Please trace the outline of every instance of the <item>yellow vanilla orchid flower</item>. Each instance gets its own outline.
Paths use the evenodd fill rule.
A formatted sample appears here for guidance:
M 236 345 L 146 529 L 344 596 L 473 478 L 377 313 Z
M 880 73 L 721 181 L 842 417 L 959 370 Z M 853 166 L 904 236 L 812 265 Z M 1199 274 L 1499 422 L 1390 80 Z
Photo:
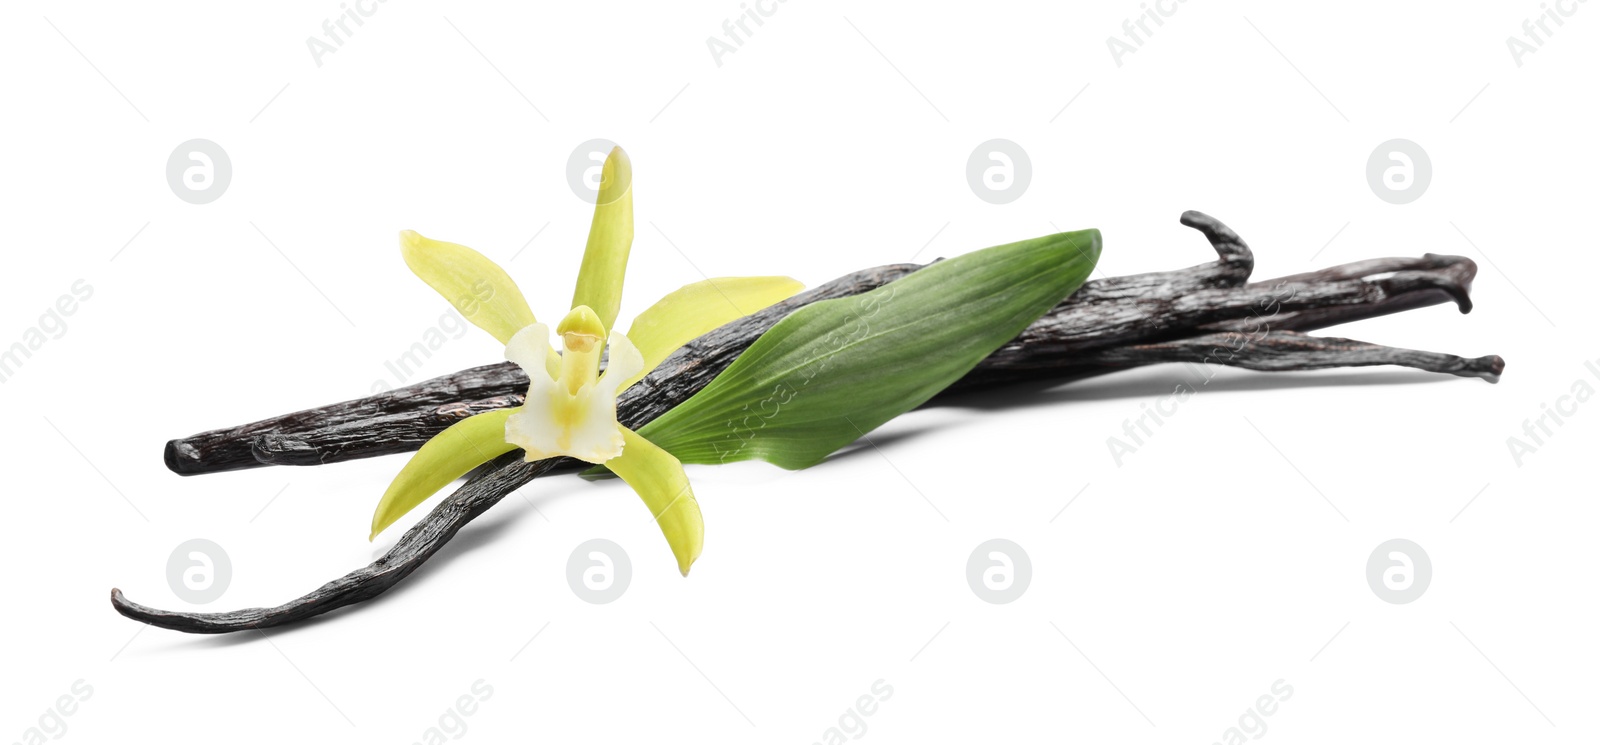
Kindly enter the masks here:
M 607 157 L 571 309 L 554 330 L 563 351 L 552 348 L 550 327 L 538 322 L 521 292 L 505 271 L 481 254 L 464 246 L 429 239 L 409 230 L 401 234 L 402 256 L 413 272 L 453 304 L 465 318 L 505 344 L 505 357 L 525 370 L 531 382 L 523 406 L 477 414 L 453 425 L 426 442 L 395 478 L 379 502 L 371 523 L 373 537 L 439 490 L 484 462 L 521 447 L 527 461 L 564 456 L 607 467 L 638 493 L 658 522 L 685 576 L 701 552 L 704 531 L 701 513 L 681 463 L 672 455 L 616 421 L 616 397 L 687 342 L 723 324 L 794 295 L 804 286 L 788 277 L 719 278 L 693 283 L 670 293 L 637 317 L 626 334 L 613 331 L 633 236 L 631 162 L 619 147 Z M 605 372 L 599 368 L 603 350 L 609 350 Z

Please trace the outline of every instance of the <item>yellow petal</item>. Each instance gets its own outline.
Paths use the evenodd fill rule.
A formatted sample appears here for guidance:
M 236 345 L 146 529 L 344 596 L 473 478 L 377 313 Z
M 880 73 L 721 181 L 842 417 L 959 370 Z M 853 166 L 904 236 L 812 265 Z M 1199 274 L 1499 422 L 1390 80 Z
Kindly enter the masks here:
M 618 146 L 611 151 L 602 168 L 602 178 L 585 252 L 578 277 L 572 307 L 586 305 L 596 312 L 607 330 L 611 329 L 619 310 L 625 272 L 634 232 L 631 163 L 623 150 Z
M 504 345 L 516 332 L 535 322 L 535 317 L 522 293 L 503 269 L 477 251 L 461 245 L 429 239 L 413 231 L 401 232 L 402 255 L 409 268 L 454 306 L 469 321 L 492 334 Z
M 778 276 L 716 278 L 686 285 L 668 294 L 635 318 L 627 334 L 644 357 L 644 371 L 619 388 L 624 389 L 652 370 L 684 344 L 722 325 L 791 297 L 805 288 L 803 284 L 791 278 Z
M 623 453 L 604 463 L 636 491 L 654 516 L 677 560 L 680 571 L 686 577 L 692 564 L 701 554 L 704 530 L 701 512 L 681 463 L 671 455 L 631 430 L 618 425 L 625 442 Z
M 452 425 L 425 443 L 394 479 L 381 499 L 373 516 L 370 540 L 405 514 L 441 489 L 479 465 L 516 448 L 505 440 L 505 422 L 519 409 L 509 408 L 477 414 Z

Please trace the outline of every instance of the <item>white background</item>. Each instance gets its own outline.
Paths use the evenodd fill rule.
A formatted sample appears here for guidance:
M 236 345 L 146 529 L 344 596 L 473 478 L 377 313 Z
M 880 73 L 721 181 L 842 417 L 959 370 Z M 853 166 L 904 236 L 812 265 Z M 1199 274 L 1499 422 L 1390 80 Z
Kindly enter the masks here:
M 0 742 L 20 741 L 80 678 L 94 691 L 66 721 L 64 740 L 107 743 L 127 729 L 169 742 L 419 741 L 478 679 L 494 689 L 457 734 L 470 741 L 817 742 L 879 678 L 892 688 L 860 739 L 877 742 L 1035 741 L 1216 742 L 1280 678 L 1293 687 L 1260 739 L 1279 742 L 1594 741 L 1595 450 L 1600 404 L 1586 404 L 1518 467 L 1505 442 L 1580 379 L 1598 388 L 1593 300 L 1598 6 L 1584 3 L 1519 67 L 1506 45 L 1538 3 L 1347 3 L 1340 6 L 1189 0 L 1118 67 L 1106 45 L 1140 4 L 983 3 L 964 7 L 788 0 L 719 66 L 706 46 L 739 2 L 492 5 L 389 0 L 318 67 L 305 45 L 341 7 L 325 0 L 265 5 L 11 2 L 0 13 L 4 270 L 0 277 L 0 344 L 10 346 L 80 278 L 94 293 L 0 388 L 7 417 Z M 1105 442 L 1187 374 L 1177 367 L 1117 375 L 1045 391 L 977 396 L 907 415 L 871 436 L 878 443 L 797 473 L 757 463 L 689 469 L 708 524 L 705 554 L 685 580 L 637 498 L 620 482 L 538 481 L 487 513 L 402 586 L 377 601 L 286 630 L 211 639 L 141 627 L 111 611 L 109 588 L 156 606 L 187 607 L 165 583 L 166 556 L 184 539 L 210 538 L 232 557 L 232 585 L 207 611 L 281 603 L 378 556 L 402 531 L 365 541 L 371 509 L 403 458 L 178 478 L 159 459 L 166 440 L 498 360 L 500 346 L 474 329 L 448 342 L 406 382 L 385 369 L 449 310 L 400 263 L 395 234 L 404 227 L 475 247 L 509 268 L 543 318 L 565 311 L 590 215 L 566 184 L 565 161 L 578 142 L 603 137 L 624 144 L 633 158 L 638 227 L 623 316 L 702 276 L 786 273 L 813 284 L 865 266 L 947 255 L 1063 229 L 1101 228 L 1105 276 L 1177 268 L 1210 260 L 1208 244 L 1175 221 L 1182 209 L 1205 209 L 1241 231 L 1264 278 L 1365 258 L 1447 252 L 1479 261 L 1472 315 L 1444 305 L 1328 332 L 1393 345 L 1508 360 L 1502 384 L 1384 369 L 1284 375 L 1224 372 L 1119 467 Z M 1403 136 L 1428 150 L 1435 174 L 1425 195 L 1405 207 L 1380 201 L 1365 182 L 1366 159 L 1379 142 Z M 624 545 L 634 565 L 633 585 L 612 605 L 582 603 L 565 584 L 567 554 L 596 536 Z M 1009 606 L 980 602 L 964 580 L 968 553 L 993 536 L 1017 541 L 1032 557 L 1032 586 Z M 1032 186 L 1008 206 L 979 201 L 964 178 L 967 155 L 991 137 L 1019 142 L 1033 162 Z M 1434 563 L 1432 586 L 1407 606 L 1381 602 L 1364 578 L 1369 552 L 1396 536 L 1418 542 Z M 168 154 L 191 137 L 222 144 L 235 170 L 226 194 L 206 206 L 179 201 L 164 178 Z

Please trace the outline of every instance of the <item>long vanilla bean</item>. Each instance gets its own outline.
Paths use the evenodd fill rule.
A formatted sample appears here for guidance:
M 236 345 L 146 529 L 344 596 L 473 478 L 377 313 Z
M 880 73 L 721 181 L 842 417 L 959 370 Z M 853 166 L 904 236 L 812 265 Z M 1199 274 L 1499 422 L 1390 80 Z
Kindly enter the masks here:
M 1388 365 L 1497 382 L 1504 369 L 1504 360 L 1496 354 L 1468 359 L 1455 355 L 1392 347 L 1343 338 L 1314 336 L 1294 331 L 1269 331 L 1258 335 L 1229 332 L 1207 334 L 1164 342 L 1119 347 L 1088 353 L 1057 369 L 1052 377 L 1062 376 L 1076 378 L 1160 363 L 1190 363 L 1203 366 L 1237 367 L 1251 370 L 1277 372 Z
M 1466 257 L 1426 254 L 1420 258 L 1369 260 L 1261 283 L 1269 287 L 1274 282 L 1286 282 L 1354 279 L 1387 275 L 1391 283 L 1389 296 L 1371 305 L 1312 308 L 1286 313 L 1274 322 L 1276 329 L 1312 330 L 1449 302 L 1455 303 L 1460 313 L 1469 313 L 1473 306 L 1469 291 L 1477 270 L 1476 263 Z M 1235 329 L 1248 324 L 1244 321 L 1234 321 L 1210 327 L 1220 329 Z
M 1471 307 L 1466 295 L 1474 268 L 1469 260 L 1453 257 L 1451 262 L 1390 260 L 1391 265 L 1426 265 L 1432 268 L 1383 272 L 1374 277 L 1341 278 L 1331 273 L 1323 277 L 1303 276 L 1252 283 L 1243 287 L 1200 290 L 1181 297 L 1129 298 L 1106 302 L 1072 299 L 1053 310 L 977 366 L 951 389 L 960 390 L 997 381 L 1081 376 L 1094 368 L 1107 373 L 1121 368 L 1093 362 L 1100 354 L 1225 331 L 1254 336 L 1271 331 L 1304 331 L 1453 300 L 1465 312 Z
M 1095 309 L 1117 302 L 1110 294 L 1064 304 L 1051 311 L 1052 325 L 1043 332 L 1028 335 L 998 351 L 947 390 L 956 393 L 1018 381 L 1038 379 L 1071 379 L 1164 362 L 1200 361 L 1194 351 L 1235 344 L 1234 337 L 1249 338 L 1265 331 L 1314 328 L 1394 311 L 1395 305 L 1421 294 L 1432 303 L 1446 302 L 1451 292 L 1434 293 L 1441 282 L 1453 282 L 1444 269 L 1389 283 L 1380 297 L 1360 304 L 1256 315 L 1261 298 L 1272 298 L 1270 282 L 1254 290 L 1236 290 L 1215 307 L 1243 317 L 1205 327 L 1208 333 L 1157 343 L 1170 331 L 1109 347 L 1097 344 L 1107 322 Z M 256 459 L 265 464 L 306 466 L 412 451 L 461 418 L 493 409 L 521 405 L 522 397 L 516 392 L 293 432 L 255 435 L 252 451 Z M 1213 363 L 1261 370 L 1269 360 L 1274 371 L 1377 364 L 1376 350 L 1389 348 L 1367 345 L 1360 354 L 1336 346 L 1312 356 L 1304 347 L 1295 347 L 1296 354 L 1283 354 L 1270 343 L 1253 346 L 1262 356 L 1241 353 Z M 1433 372 L 1460 375 L 1451 355 L 1412 357 L 1393 349 L 1395 364 Z M 519 369 L 507 373 L 509 389 L 524 390 L 527 384 Z M 1493 380 L 1476 370 L 1467 374 Z M 1319 285 L 1315 281 L 1299 283 L 1299 287 Z M 1185 334 L 1202 330 L 1185 328 Z
M 453 386 L 463 397 L 442 405 L 432 396 L 421 397 L 414 408 L 402 412 L 389 405 L 390 393 L 375 402 L 363 399 L 310 411 L 227 430 L 219 430 L 167 443 L 169 467 L 175 452 L 203 452 L 191 440 L 211 445 L 210 457 L 184 460 L 185 474 L 266 465 L 310 466 L 412 451 L 461 418 L 494 408 L 520 405 L 528 382 L 521 369 L 509 362 L 466 370 L 460 383 Z M 1083 306 L 1116 303 L 1142 297 L 1172 297 L 1200 291 L 1244 286 L 1253 265 L 1253 256 L 1236 233 L 1212 217 L 1193 211 L 1183 214 L 1181 222 L 1200 231 L 1212 244 L 1219 259 L 1182 270 L 1148 273 L 1091 281 L 1051 312 L 1081 313 Z M 863 292 L 920 269 L 922 265 L 903 264 L 875 268 L 843 277 L 787 303 L 788 312 L 816 300 Z M 452 386 L 442 382 L 456 376 L 446 376 L 420 385 L 431 391 Z M 254 462 L 244 462 L 237 441 L 246 442 Z M 328 411 L 339 411 L 339 416 L 326 416 Z M 690 344 L 705 347 L 702 339 Z M 383 413 L 362 415 L 381 408 Z
M 1378 260 L 1246 285 L 1254 258 L 1238 235 L 1215 219 L 1191 210 L 1180 221 L 1206 235 L 1219 259 L 1182 270 L 1141 274 L 1091 281 L 951 389 L 958 390 L 1009 380 L 1077 374 L 1076 357 L 1094 349 L 1157 341 L 1206 330 L 1226 330 L 1260 317 L 1268 306 L 1281 317 L 1276 327 L 1296 329 L 1314 328 L 1453 298 L 1465 303 L 1466 283 L 1470 282 L 1471 262 L 1456 257 Z M 316 465 L 411 451 L 460 418 L 465 401 L 484 411 L 492 404 L 517 405 L 528 382 L 518 367 L 505 362 L 418 384 L 415 404 L 404 410 L 390 393 L 173 441 L 167 447 L 168 466 L 186 474 L 264 465 Z M 864 291 L 920 268 L 915 265 L 898 265 L 855 273 L 829 284 Z M 453 391 L 457 397 L 441 405 L 440 391 Z M 1362 275 L 1392 273 L 1389 277 L 1367 282 Z M 1468 268 L 1464 282 L 1458 276 L 1461 262 Z
M 1218 251 L 1220 260 L 1186 270 L 1092 282 L 973 371 L 963 384 L 996 384 L 1050 370 L 1052 375 L 1087 374 L 1168 361 L 1214 362 L 1258 369 L 1309 369 L 1332 366 L 1391 364 L 1493 379 L 1504 365 L 1497 357 L 1470 359 L 1299 334 L 1289 328 L 1308 328 L 1453 298 L 1465 308 L 1473 268 L 1452 257 L 1423 257 L 1246 285 L 1252 262 L 1247 247 L 1226 227 L 1199 213 L 1185 213 L 1184 223 L 1204 231 Z M 168 443 L 168 465 L 182 474 L 247 467 L 264 451 L 291 461 L 324 462 L 375 453 L 382 445 L 348 438 L 340 445 L 328 433 L 358 430 L 379 419 L 386 428 L 409 416 L 449 421 L 481 408 L 511 404 L 519 391 L 495 367 L 475 368 L 464 383 L 449 376 L 422 384 L 423 400 L 403 403 L 390 396 L 347 402 Z M 114 588 L 112 604 L 123 615 L 161 627 L 195 633 L 222 633 L 291 623 L 377 596 L 405 578 L 441 548 L 465 525 L 514 490 L 569 461 L 561 458 L 527 464 L 512 452 L 479 471 L 412 528 L 380 559 L 281 606 L 220 613 L 167 612 L 131 602 Z M 915 270 L 916 265 L 896 265 L 850 275 L 715 330 L 686 345 L 618 399 L 619 420 L 637 428 L 694 395 L 776 321 L 811 301 L 857 294 Z M 1216 355 L 1220 349 L 1232 350 L 1226 361 Z
M 278 626 L 302 620 L 376 597 L 403 580 L 444 546 L 465 525 L 509 494 L 569 459 L 552 459 L 529 463 L 522 461 L 520 451 L 504 455 L 437 505 L 426 518 L 405 533 L 397 544 L 376 561 L 334 580 L 301 597 L 274 608 L 251 608 L 221 613 L 199 613 L 161 610 L 129 601 L 116 588 L 111 591 L 112 605 L 124 616 L 156 626 L 190 633 L 215 634 Z
M 329 427 L 349 422 L 361 422 L 390 414 L 413 411 L 420 407 L 439 406 L 466 399 L 488 398 L 498 391 L 513 392 L 505 364 L 493 364 L 473 368 L 372 396 L 291 413 L 238 426 L 208 431 L 165 443 L 164 460 L 169 469 L 181 475 L 193 475 L 261 466 L 251 452 L 252 439 L 258 434 Z

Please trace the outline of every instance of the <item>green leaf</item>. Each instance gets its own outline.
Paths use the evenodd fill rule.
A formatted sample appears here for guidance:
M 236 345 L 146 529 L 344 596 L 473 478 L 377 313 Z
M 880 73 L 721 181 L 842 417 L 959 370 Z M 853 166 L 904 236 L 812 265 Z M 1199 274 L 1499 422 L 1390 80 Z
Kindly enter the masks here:
M 440 490 L 479 465 L 518 448 L 505 440 L 505 421 L 522 407 L 514 407 L 481 413 L 451 425 L 424 444 L 394 479 L 380 500 L 373 516 L 370 540 L 412 509 Z
M 954 382 L 1084 283 L 1099 257 L 1101 242 L 1098 230 L 1058 234 L 981 250 L 935 264 L 866 294 L 810 304 L 775 325 L 700 392 L 639 430 L 640 434 L 686 463 L 719 463 L 759 458 L 791 470 L 811 466 L 892 418 L 919 405 Z
M 686 285 L 666 295 L 635 318 L 626 335 L 643 354 L 645 369 L 618 389 L 624 389 L 652 370 L 684 344 L 727 323 L 791 297 L 805 287 L 802 283 L 788 277 L 770 276 L 766 277 L 730 277 L 710 279 Z
M 587 305 L 597 313 L 608 331 L 612 328 L 619 310 L 626 269 L 634 233 L 631 161 L 621 147 L 615 147 L 607 157 L 602 167 L 601 180 L 590 230 L 576 285 L 572 306 Z

